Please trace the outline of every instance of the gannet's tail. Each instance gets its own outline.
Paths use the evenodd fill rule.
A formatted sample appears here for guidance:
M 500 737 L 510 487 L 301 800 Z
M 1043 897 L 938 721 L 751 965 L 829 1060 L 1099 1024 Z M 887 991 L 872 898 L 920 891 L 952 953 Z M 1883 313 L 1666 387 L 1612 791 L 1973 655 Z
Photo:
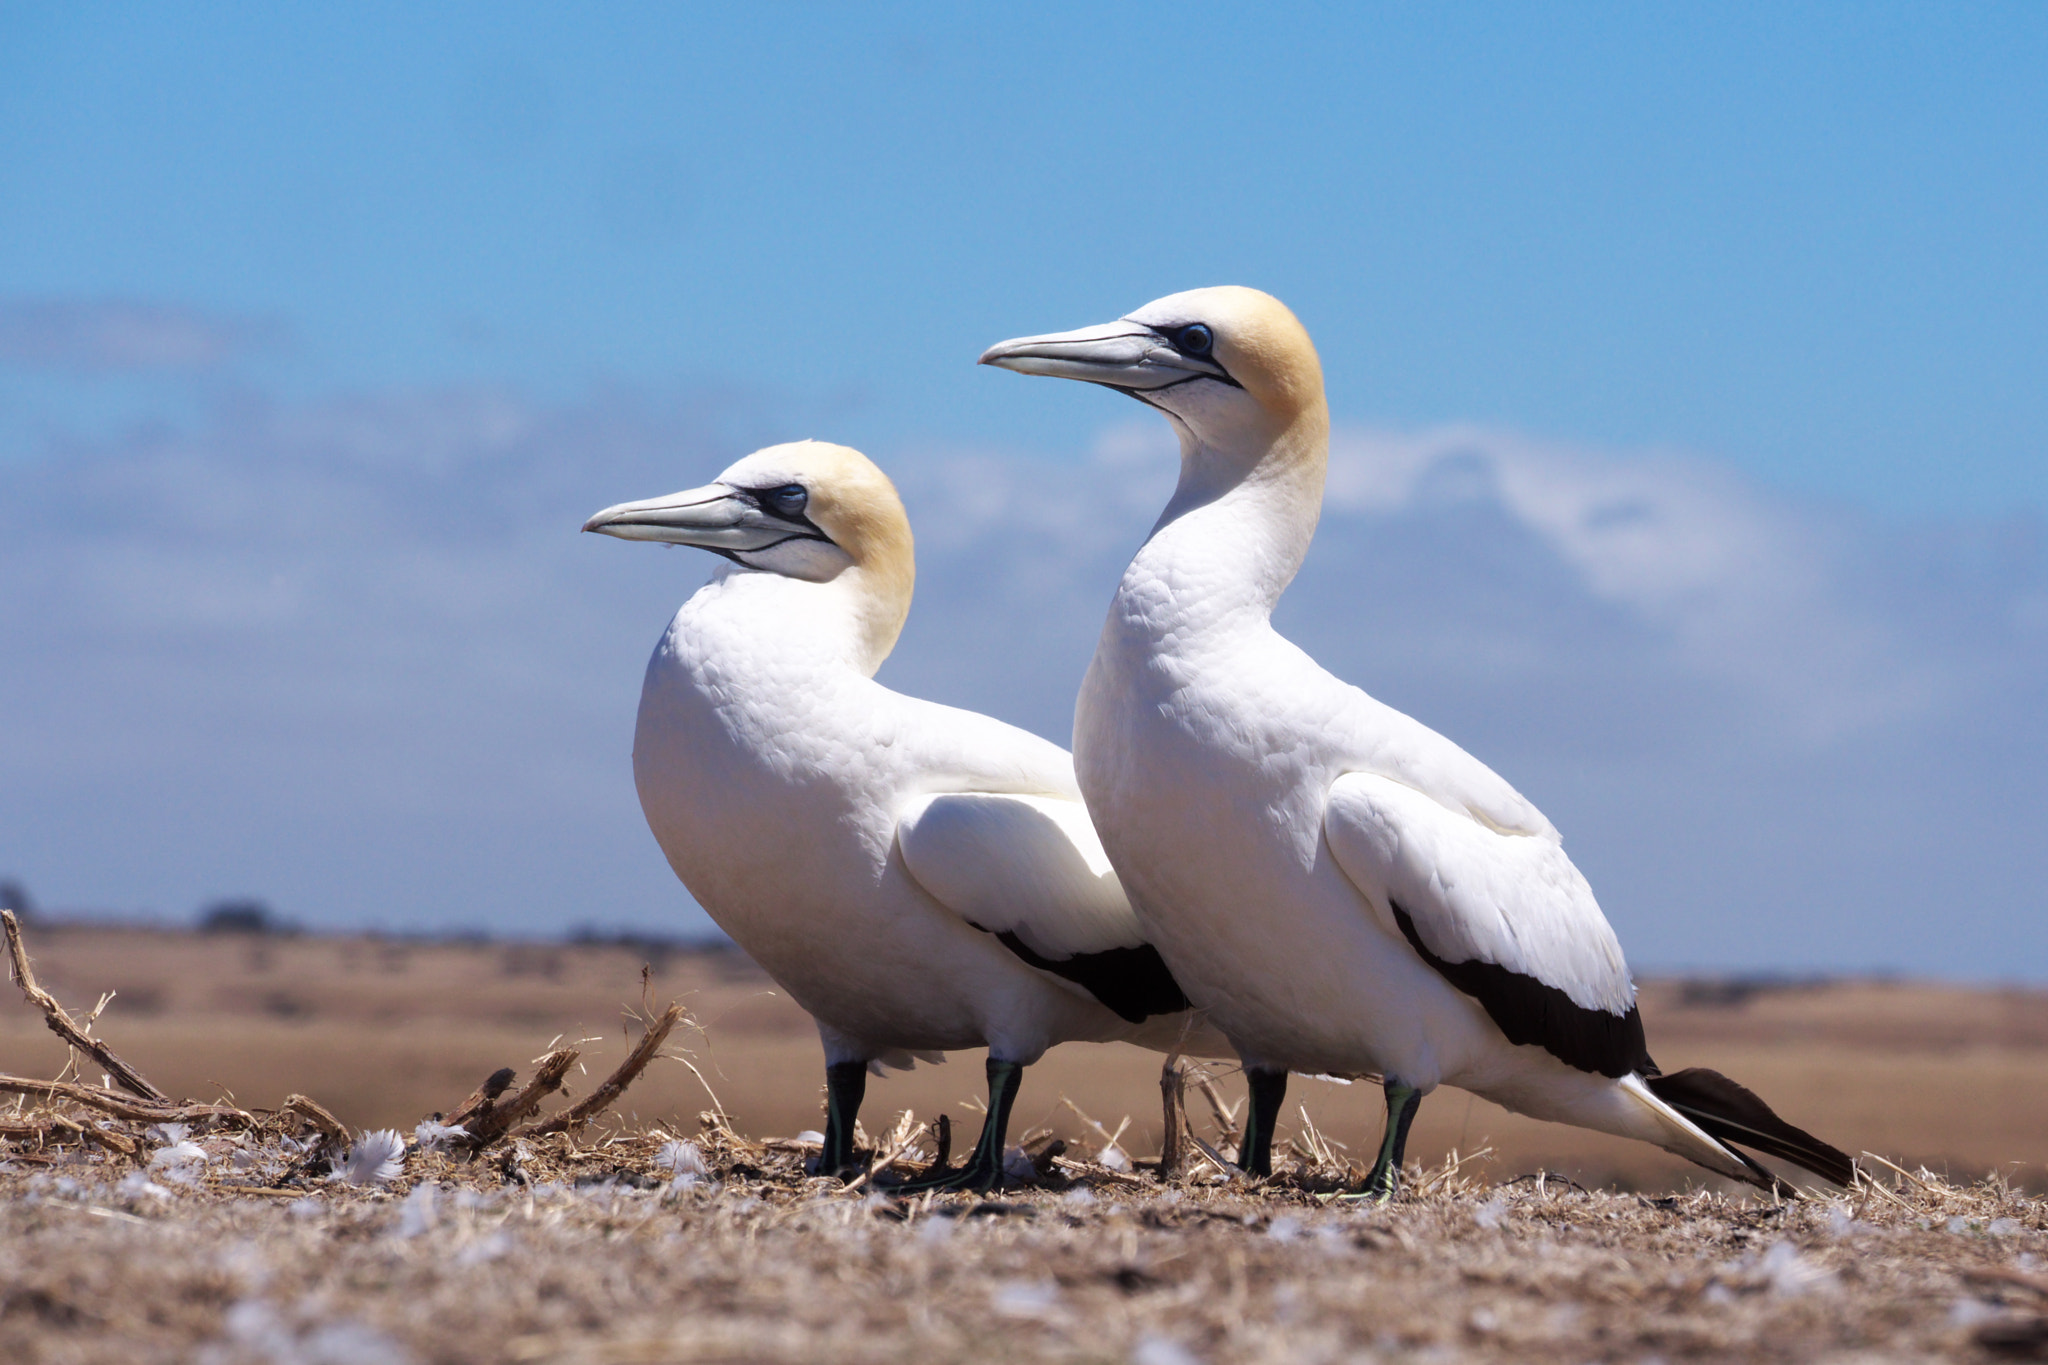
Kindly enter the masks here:
M 1785 1160 L 1833 1184 L 1846 1187 L 1854 1182 L 1854 1164 L 1845 1153 L 1779 1118 L 1758 1095 L 1716 1071 L 1694 1067 L 1670 1074 L 1644 1076 L 1643 1083 L 1650 1095 L 1709 1137 L 1725 1151 L 1738 1146 Z M 1732 1153 L 1753 1173 L 1751 1181 L 1772 1188 L 1777 1182 L 1739 1151 Z

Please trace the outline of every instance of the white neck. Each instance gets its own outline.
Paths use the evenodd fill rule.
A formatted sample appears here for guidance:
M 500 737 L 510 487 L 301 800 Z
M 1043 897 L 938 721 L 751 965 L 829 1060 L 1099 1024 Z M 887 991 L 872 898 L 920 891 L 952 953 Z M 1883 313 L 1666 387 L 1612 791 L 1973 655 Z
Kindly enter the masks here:
M 873 619 L 877 606 L 858 568 L 851 568 L 824 582 L 809 581 L 726 561 L 717 566 L 708 585 L 694 595 L 684 611 L 701 619 L 713 619 L 737 629 L 749 642 L 747 652 L 770 655 L 784 664 L 821 670 L 851 669 L 871 678 L 889 654 L 886 644 L 877 651 L 877 633 Z
M 1256 457 L 1210 445 L 1177 419 L 1182 448 L 1182 474 L 1173 496 L 1125 577 L 1129 586 L 1138 575 L 1164 585 L 1173 598 L 1168 613 L 1177 626 L 1239 619 L 1248 614 L 1265 621 L 1303 563 L 1320 516 L 1325 468 L 1322 450 L 1297 450 L 1286 436 Z

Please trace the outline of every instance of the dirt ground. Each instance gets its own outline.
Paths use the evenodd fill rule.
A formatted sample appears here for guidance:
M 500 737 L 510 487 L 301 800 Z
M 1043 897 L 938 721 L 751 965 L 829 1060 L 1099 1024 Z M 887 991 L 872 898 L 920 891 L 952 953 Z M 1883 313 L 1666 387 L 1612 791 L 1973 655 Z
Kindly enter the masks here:
M 42 983 L 75 1010 L 116 991 L 98 1030 L 169 1093 L 273 1108 L 294 1091 L 314 1096 L 352 1127 L 406 1127 L 455 1103 L 499 1066 L 524 1067 L 556 1039 L 582 1040 L 588 1069 L 608 1068 L 630 1041 L 620 1011 L 642 1003 L 642 964 L 654 1006 L 679 998 L 702 1027 L 679 1038 L 742 1133 L 789 1135 L 822 1124 L 822 1060 L 810 1020 L 738 953 L 651 951 L 647 948 L 264 937 L 48 926 L 30 931 Z M 2022 1187 L 2048 1193 L 2048 992 L 1851 981 L 1778 984 L 1646 981 L 1642 1006 L 1653 1054 L 1666 1069 L 1708 1064 L 1753 1087 L 1789 1118 L 1853 1154 L 1866 1150 L 1970 1180 L 1996 1170 Z M 1426 1163 L 1491 1147 L 1500 1178 L 1547 1168 L 1587 1185 L 1666 1193 L 1698 1184 L 1694 1169 L 1644 1146 L 1520 1118 L 1448 1088 L 1423 1103 L 1408 1151 Z M 1159 1056 L 1135 1048 L 1065 1045 L 1027 1073 L 1016 1117 L 1019 1133 L 1043 1125 L 1070 1139 L 1090 1133 L 1061 1098 L 1113 1128 L 1127 1116 L 1132 1153 L 1156 1153 L 1160 1139 Z M 983 1075 L 978 1053 L 871 1082 L 867 1104 L 872 1127 L 903 1109 L 975 1122 Z M 1382 1107 L 1377 1089 L 1296 1079 L 1288 1096 L 1282 1142 L 1299 1135 L 1302 1110 L 1339 1147 L 1362 1151 L 1377 1141 Z M 66 1051 L 19 998 L 0 995 L 0 1071 L 54 1076 Z M 710 1098 L 688 1069 L 664 1062 L 637 1083 L 621 1108 L 634 1120 L 691 1123 Z M 1216 1085 L 1230 1104 L 1243 1094 L 1238 1077 L 1218 1067 Z
M 1126 1175 L 1078 1162 L 1001 1198 L 896 1196 L 802 1176 L 800 1151 L 773 1152 L 706 1134 L 681 1158 L 664 1132 L 538 1142 L 509 1161 L 408 1154 L 396 1179 L 371 1189 L 325 1180 L 278 1193 L 252 1193 L 284 1175 L 297 1153 L 223 1136 L 183 1139 L 206 1157 L 131 1170 L 114 1158 L 0 1163 L 0 1358 L 29 1365 L 93 1361 L 340 1365 L 489 1361 L 634 1362 L 1237 1362 L 2031 1359 L 2048 1353 L 2048 1206 L 1994 1183 L 1966 1189 L 1894 1175 L 1839 1198 L 1782 1203 L 1701 1193 L 1664 1198 L 1411 1170 L 1410 1192 L 1383 1209 L 1328 1203 L 1329 1171 L 1305 1172 L 1256 1188 Z
M 1871 1159 L 1856 1189 L 1783 1202 L 1723 1187 L 1645 1150 L 1523 1120 L 1446 1090 L 1424 1107 L 1402 1196 L 1382 1209 L 1338 1200 L 1378 1135 L 1377 1092 L 1301 1081 L 1274 1180 L 1250 1183 L 1197 1156 L 1169 1180 L 1144 1164 L 1159 1148 L 1158 1058 L 1132 1049 L 1060 1048 L 1029 1074 L 1014 1133 L 1036 1158 L 1000 1196 L 899 1196 L 894 1185 L 933 1153 L 921 1121 L 946 1112 L 971 1137 L 981 1067 L 967 1058 L 873 1084 L 865 1113 L 869 1147 L 898 1158 L 859 1189 L 805 1176 L 799 1131 L 818 1125 L 819 1059 L 808 1021 L 738 956 L 597 946 L 407 943 L 43 928 L 29 934 L 42 983 L 77 1013 L 117 989 L 94 1030 L 168 1093 L 273 1109 L 292 1091 L 315 1096 L 355 1132 L 328 1141 L 296 1116 L 170 1126 L 65 1109 L 69 1126 L 13 1138 L 63 1107 L 24 1101 L 0 1113 L 0 1360 L 265 1362 L 1069 1360 L 1164 1365 L 1233 1361 L 2048 1359 L 2048 1202 L 2030 1192 L 2048 1147 L 2048 1003 L 2036 994 L 1883 983 L 1650 983 L 1644 1005 L 1654 1052 L 1667 1067 L 1709 1063 L 1756 1086 L 1790 1118 Z M 620 1010 L 675 998 L 694 1011 L 702 1030 L 670 1039 L 704 1074 L 662 1059 L 599 1121 L 572 1134 L 506 1139 L 472 1157 L 438 1150 L 420 1118 L 453 1108 L 489 1072 L 580 1041 L 585 1065 L 568 1089 L 586 1095 L 638 1033 Z M 56 1076 L 66 1051 L 18 996 L 0 999 L 0 1072 Z M 1193 1131 L 1223 1147 L 1224 1118 L 1194 1098 Z M 1082 1112 L 1123 1133 L 1117 1156 Z M 395 1127 L 381 1166 L 367 1129 Z M 1225 1111 L 1242 1088 L 1217 1071 Z

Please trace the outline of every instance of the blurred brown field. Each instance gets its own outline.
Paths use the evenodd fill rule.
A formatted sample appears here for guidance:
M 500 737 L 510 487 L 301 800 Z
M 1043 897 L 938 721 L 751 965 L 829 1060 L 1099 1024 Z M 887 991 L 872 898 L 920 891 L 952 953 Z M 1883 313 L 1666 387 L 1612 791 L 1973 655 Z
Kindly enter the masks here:
M 495 1068 L 527 1066 L 557 1040 L 581 1043 L 588 1075 L 570 1080 L 585 1090 L 624 1053 L 636 1031 L 627 1009 L 682 1000 L 701 1028 L 676 1037 L 704 1078 L 673 1061 L 652 1067 L 617 1107 L 628 1118 L 693 1130 L 713 1088 L 741 1133 L 786 1136 L 821 1123 L 822 1063 L 810 1020 L 738 952 L 585 944 L 448 942 L 40 925 L 27 936 L 41 982 L 76 1013 L 89 1010 L 105 990 L 117 993 L 95 1031 L 171 1094 L 273 1107 L 294 1091 L 315 1097 L 351 1125 L 405 1127 L 456 1104 Z M 1787 1118 L 1842 1146 L 1972 1179 L 1996 1168 L 2031 1190 L 2048 1187 L 2048 992 L 1889 981 L 1739 982 L 1653 980 L 1643 986 L 1643 1009 L 1654 1055 L 1666 1069 L 1709 1064 L 1758 1090 Z M 1411 1137 L 1410 1157 L 1434 1165 L 1448 1151 L 1490 1148 L 1496 1177 L 1544 1169 L 1589 1185 L 1665 1191 L 1703 1183 L 1700 1172 L 1647 1147 L 1520 1118 L 1448 1087 L 1426 1101 Z M 1012 1136 L 1038 1126 L 1097 1143 L 1063 1099 L 1112 1128 L 1130 1118 L 1123 1145 L 1140 1158 L 1158 1150 L 1160 1057 L 1131 1047 L 1066 1045 L 1028 1072 Z M 978 1124 L 980 1055 L 956 1054 L 950 1063 L 872 1081 L 865 1115 L 872 1132 L 902 1108 Z M 1297 1079 L 1290 1093 L 1283 1142 L 1307 1114 L 1329 1140 L 1369 1154 L 1381 1121 L 1377 1087 Z M 0 1071 L 54 1076 L 65 1052 L 27 1003 L 11 992 L 0 1006 Z M 1229 1068 L 1218 1068 L 1218 1089 L 1234 1104 L 1243 1088 Z M 1199 1132 L 1216 1133 L 1205 1104 L 1190 1097 Z

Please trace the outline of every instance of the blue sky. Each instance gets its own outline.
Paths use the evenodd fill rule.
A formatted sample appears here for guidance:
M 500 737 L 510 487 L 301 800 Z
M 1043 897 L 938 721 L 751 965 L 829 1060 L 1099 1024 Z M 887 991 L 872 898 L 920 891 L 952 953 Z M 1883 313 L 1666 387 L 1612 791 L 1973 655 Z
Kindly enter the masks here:
M 1103 320 L 1180 287 L 1251 282 L 1288 299 L 1318 338 L 1342 435 L 1329 518 L 1282 624 L 1345 675 L 1469 744 L 1557 819 L 1640 965 L 1910 969 L 2048 978 L 2039 698 L 2048 687 L 2048 12 L 2034 6 L 1482 7 L 1029 7 L 302 7 L 0 6 L 0 578 L 10 668 L 0 675 L 0 866 L 53 905 L 182 915 L 208 896 L 256 893 L 313 922 L 557 931 L 570 922 L 699 925 L 638 821 L 625 761 L 640 666 L 662 620 L 706 565 L 568 533 L 595 507 L 698 482 L 752 446 L 808 434 L 859 444 L 899 476 L 921 532 L 920 603 L 888 679 L 1060 737 L 1114 572 L 1154 513 L 1171 454 L 1116 396 L 973 368 L 994 339 Z
M 1294 302 L 1325 350 L 1338 412 L 1404 426 L 1474 418 L 1601 444 L 1667 444 L 1729 460 L 1770 482 L 1891 510 L 1994 511 L 2048 501 L 2048 63 L 2048 13 L 2029 5 L 1510 6 L 1146 7 L 410 6 L 7 6 L 0 20 L 0 284 L 14 293 L 155 298 L 279 325 L 234 368 L 236 379 L 312 391 L 485 377 L 570 392 L 599 381 L 690 378 L 748 387 L 870 445 L 996 437 L 1051 454 L 1078 447 L 1093 416 L 963 368 L 989 339 L 1096 317 L 1196 283 L 1254 282 Z M 128 386 L 45 381 L 4 389 L 16 449 L 25 423 L 87 420 Z

